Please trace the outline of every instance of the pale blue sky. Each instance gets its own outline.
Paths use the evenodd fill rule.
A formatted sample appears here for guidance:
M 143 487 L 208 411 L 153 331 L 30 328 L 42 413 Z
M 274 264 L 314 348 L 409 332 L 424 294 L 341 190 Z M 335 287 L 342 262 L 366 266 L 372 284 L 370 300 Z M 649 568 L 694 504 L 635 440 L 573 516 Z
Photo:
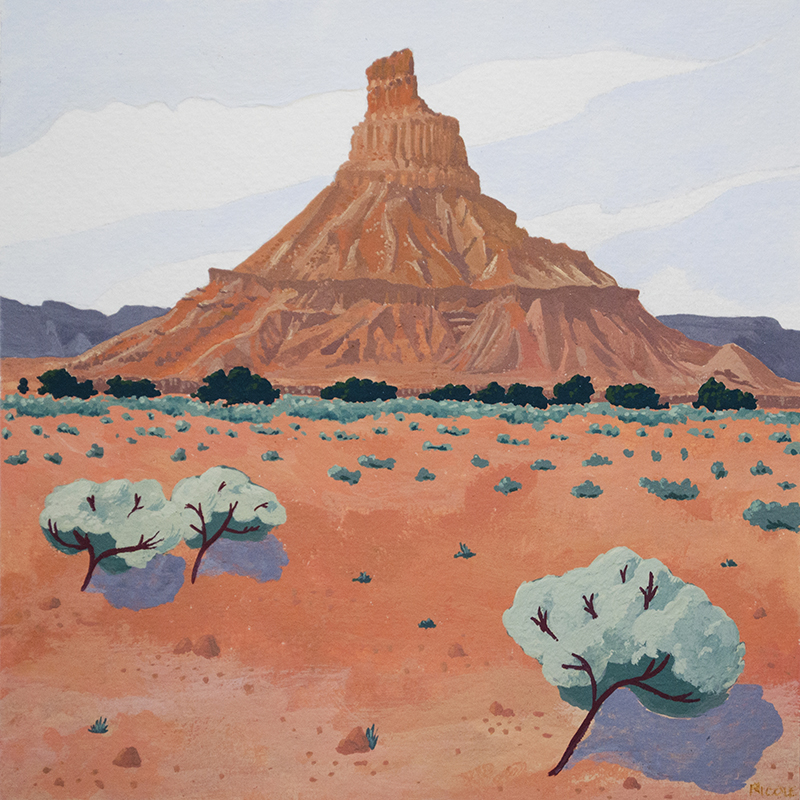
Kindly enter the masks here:
M 470 159 L 486 192 L 511 207 L 531 234 L 549 236 L 582 250 L 624 285 L 641 289 L 643 302 L 654 313 L 685 312 L 776 316 L 786 327 L 800 327 L 800 255 L 798 201 L 800 190 L 800 2 L 560 2 L 477 0 L 406 2 L 195 0 L 5 0 L 2 4 L 0 114 L 0 209 L 7 225 L 1 240 L 2 294 L 31 304 L 52 298 L 112 312 L 124 302 L 172 304 L 185 292 L 204 282 L 208 266 L 230 268 L 269 238 L 327 182 L 348 153 L 350 130 L 364 113 L 365 69 L 374 59 L 406 46 L 413 48 L 421 93 L 435 110 L 459 116 Z

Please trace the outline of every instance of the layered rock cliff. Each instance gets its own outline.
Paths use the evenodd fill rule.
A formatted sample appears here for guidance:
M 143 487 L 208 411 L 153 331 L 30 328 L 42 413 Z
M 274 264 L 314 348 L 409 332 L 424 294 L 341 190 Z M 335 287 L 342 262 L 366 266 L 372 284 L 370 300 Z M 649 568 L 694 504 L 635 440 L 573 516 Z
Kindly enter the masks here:
M 691 340 L 657 322 L 639 305 L 637 292 L 620 288 L 611 276 L 596 267 L 584 253 L 527 234 L 509 208 L 481 193 L 478 175 L 470 168 L 457 119 L 433 112 L 419 96 L 412 54 L 405 49 L 368 67 L 368 107 L 365 119 L 354 128 L 350 154 L 329 185 L 273 238 L 233 270 L 211 270 L 209 285 L 184 297 L 169 314 L 96 347 L 72 363 L 78 374 L 96 377 L 118 374 L 158 378 L 166 389 L 188 388 L 216 369 L 245 365 L 284 386 L 320 386 L 353 375 L 387 380 L 402 387 L 425 388 L 452 381 L 480 387 L 490 380 L 519 381 L 549 387 L 577 372 L 591 375 L 597 388 L 628 381 L 650 383 L 669 396 L 689 396 L 709 375 L 723 376 L 728 385 L 771 395 L 795 394 L 800 387 L 778 378 L 751 356 L 731 345 L 721 349 Z

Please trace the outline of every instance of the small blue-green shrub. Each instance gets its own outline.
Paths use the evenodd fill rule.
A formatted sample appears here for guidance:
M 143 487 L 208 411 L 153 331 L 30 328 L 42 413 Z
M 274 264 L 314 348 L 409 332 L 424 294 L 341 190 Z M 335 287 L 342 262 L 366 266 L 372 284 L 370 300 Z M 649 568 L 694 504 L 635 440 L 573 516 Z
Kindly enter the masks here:
M 634 456 L 634 451 L 626 448 L 624 449 L 623 450 L 623 454 L 626 458 L 630 458 Z
M 130 444 L 136 444 L 138 440 L 132 437 L 126 437 L 126 442 Z
M 530 465 L 531 470 L 540 471 L 538 470 L 545 471 L 555 470 L 556 466 L 550 461 L 546 459 L 537 459 L 534 463 Z
M 210 426 L 206 426 L 205 430 L 208 435 L 219 435 L 219 431 L 216 427 Z
M 660 462 L 662 459 L 662 455 L 659 451 L 653 450 L 651 450 L 651 458 L 653 462 Z
M 430 629 L 435 628 L 436 626 L 432 619 L 428 618 L 428 619 L 421 621 L 418 625 L 419 628 Z
M 763 464 L 763 463 L 760 459 L 756 465 L 750 468 L 751 474 L 755 476 L 762 475 L 773 474 L 773 470 L 768 466 Z
M 746 432 L 741 432 L 743 433 L 739 434 L 738 441 L 741 443 L 750 443 L 753 439 L 752 435 Z
M 384 427 L 376 427 L 372 429 L 374 434 L 379 435 L 388 435 L 388 429 Z
M 30 428 L 33 434 L 37 436 L 38 436 L 42 435 L 43 431 L 42 427 L 37 425 L 31 425 Z
M 256 425 L 254 424 L 250 426 L 251 431 L 255 432 L 256 434 L 269 435 L 280 435 L 281 431 L 278 429 L 270 427 L 264 427 L 262 423 L 262 425 Z
M 415 478 L 416 482 L 432 481 L 436 479 L 436 475 L 425 468 L 423 466 L 419 471 Z
M 721 567 L 725 568 L 726 567 L 737 567 L 738 565 L 734 560 L 729 558 L 725 562 L 721 562 Z
M 279 455 L 278 451 L 272 450 L 264 452 L 261 456 L 261 460 L 266 462 L 270 462 L 274 461 L 283 460 Z
M 57 427 L 56 431 L 60 432 L 65 433 L 76 436 L 79 435 L 79 431 L 76 427 L 72 427 L 65 423 L 60 423 Z
M 62 463 L 62 456 L 57 452 L 52 454 L 46 453 L 43 456 L 44 460 L 59 465 Z
M 107 718 L 101 717 L 93 723 L 91 727 L 87 729 L 89 732 L 97 734 L 103 734 L 108 732 L 108 724 Z
M 200 451 L 205 451 L 210 449 L 210 447 L 202 442 L 200 442 L 199 444 L 198 442 L 197 450 Z
M 790 442 L 792 441 L 792 438 L 788 432 L 780 431 L 776 431 L 769 435 L 769 440 L 781 443 Z
M 10 455 L 6 460 L 5 458 L 5 463 L 12 465 L 18 465 L 28 463 L 27 450 L 21 449 L 18 454 L 14 455 Z
M 672 438 L 673 436 L 673 432 L 671 428 L 668 427 L 664 429 L 663 434 L 664 438 Z
M 396 460 L 392 458 L 384 459 L 385 460 L 379 459 L 373 454 L 368 456 L 366 455 L 359 456 L 357 460 L 359 465 L 366 468 L 377 469 L 385 469 L 392 470 L 396 464 Z
M 494 490 L 507 496 L 510 493 L 517 491 L 522 488 L 521 483 L 517 482 L 507 476 L 502 478 L 496 486 L 494 486 Z
M 352 582 L 358 582 L 364 584 L 370 583 L 372 579 L 370 575 L 363 571 L 361 571 L 358 577 L 352 579 Z
M 107 416 L 102 418 L 100 420 L 102 424 L 112 424 L 114 420 L 110 417 Z
M 186 452 L 184 448 L 177 448 L 176 450 L 170 457 L 173 462 L 178 462 L 185 461 L 187 457 Z
M 154 413 L 150 412 L 147 412 L 147 416 L 151 421 L 154 420 Z
M 319 438 L 325 441 L 332 441 L 332 437 L 331 437 L 324 432 L 320 432 L 319 434 Z
M 296 423 L 290 423 L 289 425 L 290 429 L 294 430 L 295 431 L 299 431 L 301 428 L 300 424 Z
M 467 545 L 463 543 L 459 543 L 459 553 L 454 554 L 454 558 L 460 558 L 468 559 L 476 555 Z
M 176 431 L 180 433 L 190 431 L 191 425 L 188 421 L 184 420 L 178 420 L 175 424 Z
M 133 416 L 126 412 L 125 411 L 122 415 L 122 419 L 126 421 L 131 421 L 135 418 Z
M 367 728 L 365 734 L 371 751 L 374 749 L 377 743 L 379 737 L 375 730 L 375 726 L 374 723 L 371 727 Z
M 489 466 L 489 460 L 481 458 L 478 454 L 474 454 L 472 458 L 470 463 L 474 466 L 480 468 L 484 468 Z
M 640 486 L 647 489 L 649 493 L 654 494 L 663 500 L 671 499 L 680 500 L 687 500 L 694 499 L 700 494 L 697 486 L 692 484 L 689 478 L 685 479 L 680 483 L 669 481 L 665 478 L 658 480 L 654 480 L 643 477 L 638 481 Z
M 784 453 L 791 455 L 800 455 L 800 443 L 791 443 L 787 445 L 785 449 L 784 448 Z
M 766 531 L 782 529 L 793 531 L 800 531 L 800 504 L 793 502 L 785 506 L 777 502 L 764 503 L 760 500 L 755 500 L 743 513 L 743 518 L 753 526 L 757 526 Z
M 571 489 L 571 494 L 578 498 L 596 498 L 603 494 L 602 488 L 588 480 Z
M 647 437 L 648 435 L 647 431 L 643 428 L 640 428 L 635 431 L 637 437 Z
M 591 423 L 586 433 L 592 434 L 605 435 L 603 436 L 615 437 L 619 436 L 620 430 L 618 426 L 613 426 L 608 423 L 604 424 L 602 427 L 597 423 Z
M 696 427 L 688 430 L 687 432 L 691 435 L 697 437 L 701 436 L 704 438 L 711 439 L 715 438 L 713 430 L 709 428 L 705 428 L 701 431 Z
M 91 447 L 86 453 L 86 458 L 103 458 L 104 454 L 104 448 L 100 447 L 97 443 L 92 443 Z
M 409 430 L 414 431 L 416 431 L 421 430 L 418 422 L 414 421 L 413 421 L 409 423 Z
M 147 432 L 145 428 L 140 426 L 135 426 L 134 431 L 138 436 L 142 437 L 147 435 Z
M 147 435 L 152 436 L 158 438 L 170 438 L 163 427 L 151 427 L 147 429 Z
M 360 469 L 352 472 L 343 467 L 335 465 L 329 469 L 327 474 L 333 479 L 349 483 L 350 485 L 354 485 L 359 482 L 361 475 Z
M 797 484 L 791 483 L 787 481 L 786 481 L 776 483 L 783 491 L 790 490 L 796 488 Z
M 452 450 L 452 445 L 447 443 L 435 445 L 429 441 L 425 441 L 422 446 L 422 450 L 431 450 L 448 451 Z
M 337 430 L 334 434 L 335 438 L 340 441 L 355 440 L 359 439 L 359 436 L 356 434 L 349 434 L 343 430 Z
M 443 424 L 439 424 L 436 429 L 438 434 L 446 434 L 454 436 L 460 436 L 468 434 L 471 430 L 467 428 L 460 429 L 456 426 L 449 427 Z
M 610 465 L 614 463 L 608 458 L 600 455 L 594 452 L 591 457 L 587 459 L 582 461 L 582 466 L 587 467 L 591 467 L 603 465 Z
M 3 427 L 2 430 L 2 438 L 5 440 L 9 439 L 12 435 L 12 432 L 7 427 Z
M 723 461 L 717 461 L 712 464 L 711 469 L 712 474 L 714 474 L 716 480 L 723 479 L 728 475 L 728 471 L 724 467 Z
M 569 436 L 562 434 L 551 434 L 550 437 L 551 440 L 559 440 L 563 441 L 568 440 Z
M 226 435 L 232 438 L 238 438 L 238 432 L 233 430 L 234 429 L 229 429 L 226 433 Z
M 518 446 L 523 445 L 529 445 L 529 439 L 520 440 L 513 438 L 506 434 L 499 434 L 497 437 L 497 443 L 509 444 Z
M 688 451 L 685 447 L 682 447 L 680 453 L 681 451 L 681 457 L 683 461 L 687 460 L 689 456 L 689 452 Z

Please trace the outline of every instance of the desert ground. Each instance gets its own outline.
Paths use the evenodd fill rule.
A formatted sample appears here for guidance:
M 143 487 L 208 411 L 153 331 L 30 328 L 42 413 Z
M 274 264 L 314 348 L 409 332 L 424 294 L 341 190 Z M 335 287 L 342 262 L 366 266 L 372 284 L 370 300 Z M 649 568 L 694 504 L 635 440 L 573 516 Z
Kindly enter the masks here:
M 544 797 L 693 799 L 720 796 L 717 792 L 624 765 L 576 756 L 560 776 L 548 777 L 584 714 L 566 703 L 506 632 L 501 618 L 522 582 L 584 566 L 618 544 L 662 561 L 682 580 L 696 584 L 734 620 L 747 650 L 740 685 L 757 685 L 782 719 L 783 735 L 767 747 L 736 795 L 797 796 L 800 732 L 798 702 L 798 533 L 751 526 L 741 515 L 753 500 L 795 502 L 800 488 L 782 490 L 777 482 L 800 483 L 800 459 L 767 437 L 784 426 L 732 419 L 694 424 L 647 427 L 598 416 L 571 416 L 540 431 L 492 418 L 436 420 L 419 414 L 342 423 L 277 417 L 270 423 L 281 435 L 259 436 L 248 426 L 191 416 L 189 432 L 176 432 L 174 418 L 111 407 L 112 424 L 82 416 L 4 418 L 3 460 L 25 448 L 29 462 L 2 465 L 2 798 L 234 798 L 241 800 L 296 798 L 519 798 Z M 158 479 L 167 497 L 178 480 L 217 465 L 236 467 L 278 496 L 288 520 L 273 531 L 289 557 L 280 579 L 266 582 L 229 574 L 188 579 L 194 555 L 184 543 L 173 553 L 187 559 L 186 580 L 172 603 L 137 611 L 112 607 L 102 593 L 79 591 L 86 569 L 86 553 L 70 557 L 50 547 L 39 527 L 38 516 L 52 488 L 75 480 Z M 688 501 L 663 500 L 637 485 L 641 476 L 696 483 L 700 496 Z M 356 470 L 358 456 L 397 459 L 394 469 L 364 469 L 356 486 L 327 477 L 333 464 Z M 353 729 L 372 725 L 380 738 L 372 751 L 343 755 L 336 748 Z M 604 489 L 598 498 L 575 498 L 570 489 L 588 478 Z M 176 652 L 211 635 L 221 652 Z M 586 433 L 591 422 L 618 424 L 617 438 Z M 127 747 L 139 753 L 139 767 L 113 764 Z M 463 437 L 436 434 L 439 422 L 470 429 Z M 136 427 L 162 426 L 170 438 L 135 435 Z M 493 489 L 506 476 L 522 486 L 507 496 Z M 581 466 L 595 452 L 613 461 L 611 465 Z M 535 459 L 552 460 L 555 471 L 531 471 Z M 98 717 L 108 718 L 107 734 L 87 730 Z M 753 476 L 749 469 L 761 459 L 774 473 Z M 718 481 L 709 467 L 722 460 L 729 475 Z M 530 441 L 516 446 L 497 442 L 499 433 Z M 423 450 L 424 441 L 451 444 L 450 451 Z M 714 439 L 689 434 L 692 427 L 712 428 Z M 437 476 L 432 482 L 414 480 L 422 466 Z M 93 442 L 105 449 L 103 458 L 85 457 Z M 463 541 L 477 556 L 453 558 Z M 360 438 L 325 441 L 339 429 Z M 283 460 L 266 462 L 259 456 L 274 448 Z M 64 422 L 80 430 L 77 436 L 55 431 Z M 62 464 L 45 462 L 43 453 L 60 452 Z M 188 454 L 182 463 L 169 458 L 179 446 Z M 363 570 L 373 578 L 368 585 L 352 581 Z M 476 453 L 490 462 L 484 469 L 470 463 Z M 418 622 L 431 618 L 437 627 L 421 629 Z M 758 722 L 742 719 L 739 734 Z M 720 750 L 712 728 L 708 747 Z

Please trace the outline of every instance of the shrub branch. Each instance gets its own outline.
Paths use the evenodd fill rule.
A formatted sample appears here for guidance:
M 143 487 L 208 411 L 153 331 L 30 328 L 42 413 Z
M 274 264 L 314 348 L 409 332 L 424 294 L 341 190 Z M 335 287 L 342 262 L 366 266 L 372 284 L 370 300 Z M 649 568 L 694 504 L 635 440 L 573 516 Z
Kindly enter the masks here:
M 558 638 L 548 626 L 547 620 L 548 612 L 543 610 L 539 606 L 537 613 L 537 617 L 531 617 L 531 619 L 537 627 L 539 627 L 542 632 L 547 634 L 553 638 L 558 643 Z
M 185 508 L 194 511 L 199 518 L 200 526 L 190 525 L 191 529 L 198 533 L 201 538 L 201 545 L 192 570 L 191 583 L 195 583 L 201 561 L 209 548 L 225 533 L 242 535 L 259 530 L 260 525 L 252 526 L 246 526 L 240 530 L 229 527 L 239 501 L 229 504 L 228 512 L 223 522 L 214 534 L 209 536 L 206 522 L 201 503 L 196 506 L 190 503 L 186 504 Z M 217 491 L 219 491 L 225 486 L 224 481 Z
M 150 550 L 154 549 L 163 540 L 155 538 L 160 534 L 160 530 L 147 539 L 141 534 L 138 544 L 110 549 L 97 554 L 88 534 L 81 534 L 76 530 L 71 531 L 76 543 L 70 543 L 62 539 L 57 527 L 57 524 L 48 519 L 48 527 L 51 537 L 62 546 L 80 552 L 85 551 L 89 553 L 90 558 L 89 567 L 80 591 L 85 591 L 91 580 L 94 571 L 98 564 L 104 559 L 126 553 Z

